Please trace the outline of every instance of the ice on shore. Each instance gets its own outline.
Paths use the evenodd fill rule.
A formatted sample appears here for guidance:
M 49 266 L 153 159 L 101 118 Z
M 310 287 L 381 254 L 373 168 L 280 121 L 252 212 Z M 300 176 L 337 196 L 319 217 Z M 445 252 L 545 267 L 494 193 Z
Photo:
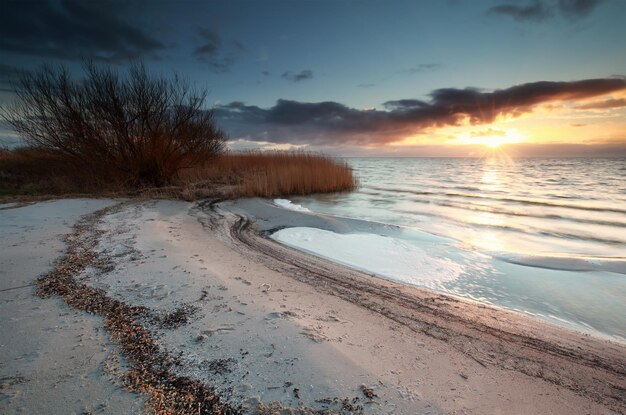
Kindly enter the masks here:
M 293 204 L 290 200 L 284 199 L 274 199 L 274 204 L 280 207 L 290 210 L 302 212 L 310 212 L 310 210 L 302 206 L 297 204 Z
M 462 265 L 451 260 L 433 255 L 420 247 L 405 240 L 369 233 L 341 234 L 321 229 L 304 227 L 294 227 L 280 230 L 273 234 L 272 238 L 279 242 L 343 264 L 358 269 L 376 274 L 393 280 L 416 285 L 432 287 L 441 282 L 453 280 L 460 276 L 463 269 Z
M 626 275 L 626 263 L 623 259 L 607 258 L 584 258 L 556 256 L 534 255 L 528 255 L 512 253 L 497 253 L 491 253 L 493 257 L 509 263 L 525 266 L 548 269 L 579 272 L 601 271 L 617 273 Z

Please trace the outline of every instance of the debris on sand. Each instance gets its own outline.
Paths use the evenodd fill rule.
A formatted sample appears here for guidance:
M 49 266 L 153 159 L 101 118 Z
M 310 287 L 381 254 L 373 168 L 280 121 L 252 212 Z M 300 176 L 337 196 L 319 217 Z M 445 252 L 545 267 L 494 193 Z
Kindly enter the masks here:
M 148 395 L 147 408 L 148 413 L 165 414 L 202 414 L 233 415 L 241 413 L 241 409 L 223 401 L 212 387 L 190 377 L 174 375 L 170 369 L 179 362 L 166 350 L 159 346 L 149 330 L 140 323 L 154 319 L 154 313 L 144 307 L 131 306 L 123 302 L 108 297 L 105 292 L 78 281 L 75 276 L 101 258 L 95 252 L 99 234 L 96 225 L 105 215 L 119 210 L 125 205 L 121 203 L 83 217 L 74 227 L 73 232 L 66 236 L 67 253 L 57 261 L 52 271 L 37 280 L 37 293 L 40 297 L 61 296 L 69 306 L 103 317 L 107 329 L 126 357 L 131 369 L 123 377 L 125 387 L 130 391 L 142 393 Z M 166 316 L 160 323 L 166 325 L 185 324 L 193 310 L 188 307 L 183 307 Z
M 214 374 L 219 374 L 219 375 L 227 373 L 231 373 L 233 369 L 233 366 L 237 364 L 236 360 L 232 358 L 226 358 L 222 359 L 216 359 L 208 361 L 204 361 L 202 364 L 203 368 Z
M 366 385 L 363 384 L 359 386 L 364 396 L 371 400 L 374 398 L 378 397 L 375 393 L 373 389 L 366 386 Z
M 172 312 L 161 315 L 154 315 L 152 319 L 153 324 L 157 324 L 160 328 L 173 329 L 181 327 L 189 323 L 189 321 L 200 309 L 199 307 L 187 304 L 186 304 L 179 307 Z

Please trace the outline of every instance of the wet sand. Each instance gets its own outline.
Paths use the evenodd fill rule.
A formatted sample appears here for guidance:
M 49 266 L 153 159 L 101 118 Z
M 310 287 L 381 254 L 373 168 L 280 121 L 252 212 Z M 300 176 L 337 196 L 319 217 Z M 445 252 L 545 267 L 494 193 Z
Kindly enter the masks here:
M 235 413 L 349 413 L 430 414 L 626 413 L 626 348 L 622 345 L 552 325 L 515 313 L 391 282 L 282 246 L 266 237 L 271 230 L 282 226 L 314 226 L 338 231 L 371 224 L 283 210 L 259 199 L 197 204 L 171 201 L 128 202 L 88 221 L 76 234 L 94 242 L 87 251 L 94 260 L 72 275 L 74 285 L 95 289 L 108 300 L 141 310 L 136 320 L 165 357 L 177 362 L 167 367 L 168 379 L 188 379 L 207 386 Z M 105 389 L 88 397 L 104 405 L 90 408 L 94 413 L 116 413 L 119 404 L 129 413 L 141 413 L 144 400 L 155 409 L 150 396 L 125 392 L 111 373 L 103 371 L 92 379 Z M 28 300 L 40 307 L 60 306 L 77 319 L 64 329 L 99 330 L 102 336 L 92 336 L 94 344 L 123 352 L 128 348 L 111 341 L 100 319 L 67 307 L 59 297 L 37 298 L 30 287 Z M 34 371 L 26 376 L 30 381 L 2 385 L 1 413 L 35 413 L 36 398 L 18 398 L 34 379 L 40 379 Z M 1 256 L 3 282 L 30 284 L 51 264 L 47 262 L 35 270 L 28 260 L 11 260 L 19 248 Z M 26 232 L 39 232 L 26 224 L 9 226 L 24 208 L 44 218 L 52 206 L 41 203 L 0 211 L 3 247 L 8 246 L 5 233 L 15 238 Z M 27 364 L 17 356 L 3 354 L 2 377 L 22 375 L 28 367 L 45 367 L 46 361 L 34 359 Z M 44 327 L 23 323 L 18 324 L 35 345 L 47 335 L 45 329 L 59 323 L 41 321 Z M 19 345 L 9 332 L 16 329 L 2 323 L 2 344 L 9 348 Z M 59 232 L 48 236 L 57 241 L 54 249 L 42 245 L 50 259 L 59 254 Z M 16 316 L 8 298 L 3 304 L 3 322 Z M 81 389 L 56 396 L 58 403 L 82 396 Z M 142 362 L 130 359 L 128 366 L 120 365 L 118 376 L 135 369 Z M 103 366 L 107 357 L 97 354 L 90 360 L 96 368 Z M 67 229 L 83 211 L 65 219 Z M 173 316 L 180 317 L 175 324 L 162 324 Z M 65 345 L 71 348 L 75 340 L 68 336 Z M 392 226 L 376 232 L 397 232 Z M 49 413 L 72 413 L 54 409 Z M 78 376 L 68 370 L 70 380 Z M 24 320 L 37 319 L 26 314 Z

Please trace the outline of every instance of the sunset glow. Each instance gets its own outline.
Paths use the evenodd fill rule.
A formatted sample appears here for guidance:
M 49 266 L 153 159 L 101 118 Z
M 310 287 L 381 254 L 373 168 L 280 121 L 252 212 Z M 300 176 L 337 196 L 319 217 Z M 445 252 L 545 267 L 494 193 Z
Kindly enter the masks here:
M 374 156 L 479 157 L 487 149 L 504 149 L 513 156 L 626 156 L 626 50 L 624 46 L 626 1 L 580 1 L 532 0 L 536 7 L 502 6 L 495 0 L 482 2 L 400 2 L 392 7 L 368 1 L 357 5 L 350 2 L 245 2 L 246 8 L 226 2 L 194 3 L 194 8 L 176 7 L 175 2 L 131 3 L 132 12 L 94 7 L 68 8 L 64 2 L 43 2 L 41 7 L 28 8 L 30 3 L 14 2 L 2 15 L 0 51 L 5 64 L 0 69 L 0 101 L 11 101 L 10 85 L 21 69 L 32 70 L 45 61 L 67 65 L 72 73 L 78 73 L 82 58 L 89 56 L 96 61 L 123 64 L 125 58 L 142 59 L 154 73 L 177 74 L 210 91 L 208 101 L 219 126 L 227 133 L 232 150 L 302 149 L 341 156 Z M 0 124 L 0 145 L 16 145 L 20 140 Z M 57 28 L 75 28 L 74 20 L 91 29 L 77 37 Z M 122 34 L 100 39 L 112 22 L 117 22 Z M 37 31 L 27 32 L 30 21 L 23 16 L 42 16 Z M 45 16 L 64 16 L 64 24 Z M 464 37 L 460 38 L 454 30 L 462 27 Z M 375 32 L 364 27 L 379 27 Z
M 0 242 L 0 345 L 0 414 L 141 413 L 192 415 L 223 414 L 483 414 L 626 415 L 626 33 L 626 0 L 0 0 Z
M 502 145 L 507 144 L 520 143 L 526 141 L 523 136 L 518 130 L 514 129 L 500 130 L 489 129 L 484 131 L 462 133 L 458 135 L 457 144 L 463 144 L 480 145 L 492 148 L 496 148 Z

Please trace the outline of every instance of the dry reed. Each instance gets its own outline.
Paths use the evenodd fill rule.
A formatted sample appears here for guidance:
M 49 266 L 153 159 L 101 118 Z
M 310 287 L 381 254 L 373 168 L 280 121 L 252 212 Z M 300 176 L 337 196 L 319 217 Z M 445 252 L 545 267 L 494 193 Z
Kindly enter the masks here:
M 183 198 L 188 199 L 195 199 L 207 192 L 218 191 L 225 197 L 268 197 L 335 192 L 352 190 L 358 185 L 351 169 L 346 163 L 323 155 L 303 152 L 250 152 L 246 153 L 227 153 L 214 159 L 209 165 L 183 170 L 178 178 L 185 188 Z
M 137 196 L 161 198 L 179 198 L 190 200 L 211 197 L 229 198 L 246 197 L 269 197 L 345 191 L 354 189 L 357 185 L 351 169 L 346 163 L 323 155 L 301 152 L 267 152 L 225 153 L 204 163 L 182 170 L 174 180 L 166 186 L 147 188 L 132 186 L 116 178 L 114 174 L 101 177 L 82 170 L 68 158 L 56 153 L 32 149 L 21 149 L 12 151 L 0 150 L 0 197 L 5 199 L 26 197 L 87 195 L 96 196 Z

